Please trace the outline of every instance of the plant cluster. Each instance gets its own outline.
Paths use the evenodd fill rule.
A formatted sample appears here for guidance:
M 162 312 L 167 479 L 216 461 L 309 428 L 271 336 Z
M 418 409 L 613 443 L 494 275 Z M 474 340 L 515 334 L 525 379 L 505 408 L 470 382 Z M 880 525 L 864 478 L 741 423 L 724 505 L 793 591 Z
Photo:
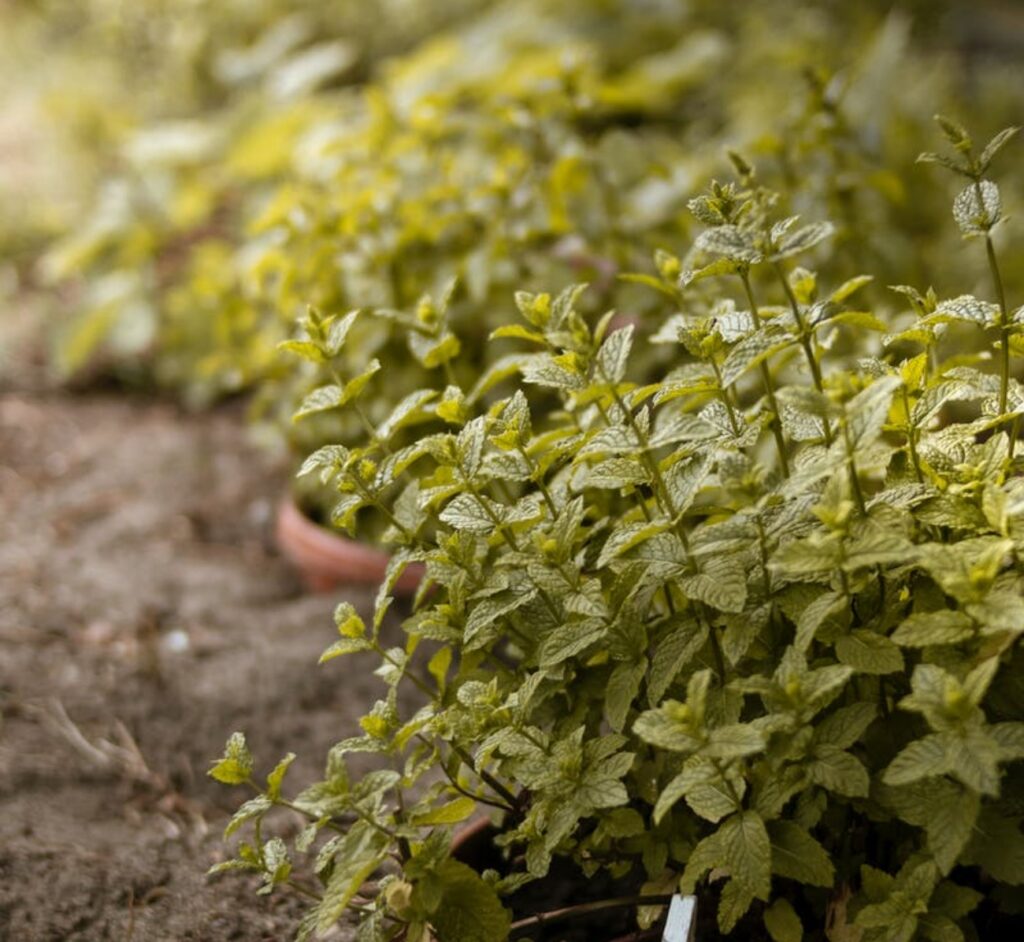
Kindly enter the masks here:
M 411 311 L 424 293 L 437 297 L 450 277 L 461 278 L 451 313 L 462 329 L 467 376 L 504 352 L 484 338 L 509 316 L 512 291 L 587 279 L 595 288 L 585 303 L 644 314 L 652 305 L 613 276 L 642 266 L 656 245 L 680 252 L 689 228 L 684 206 L 726 142 L 757 157 L 762 176 L 801 198 L 791 212 L 834 218 L 850 264 L 923 277 L 920 260 L 932 252 L 956 258 L 929 234 L 943 232 L 933 191 L 900 183 L 914 155 L 903 145 L 927 119 L 933 100 L 954 101 L 960 92 L 942 55 L 922 52 L 898 17 L 880 27 L 877 10 L 813 8 L 782 30 L 781 3 L 753 10 L 677 0 L 532 0 L 526 5 L 468 0 L 431 15 L 437 4 L 393 0 L 368 20 L 366 4 L 341 4 L 334 15 L 297 0 L 251 6 L 197 4 L 191 26 L 169 46 L 155 102 L 139 116 L 96 95 L 104 112 L 131 115 L 99 135 L 96 147 L 118 154 L 118 166 L 48 258 L 47 273 L 77 286 L 76 314 L 63 332 L 58 361 L 70 372 L 106 353 L 151 351 L 154 376 L 198 403 L 252 385 L 262 390 L 259 409 L 280 420 L 322 375 L 283 366 L 274 349 L 308 303 L 330 310 L 361 306 Z M 378 418 L 424 381 L 403 333 L 379 322 L 356 326 L 358 357 L 402 358 L 407 367 Z M 110 24 L 109 0 L 95 0 L 94 20 L 118 38 L 118 59 L 137 64 L 165 5 L 152 0 L 156 14 Z M 298 452 L 360 433 L 342 417 L 293 433 Z M 850 61 L 850 42 L 863 51 L 840 76 L 820 72 L 819 62 Z M 192 88 L 169 108 L 170 88 Z M 236 20 L 227 49 L 216 40 Z M 885 87 L 901 87 L 901 96 L 880 96 Z M 74 102 L 74 114 L 96 113 Z
M 298 416 L 347 410 L 366 428 L 360 441 L 322 445 L 301 467 L 334 492 L 333 521 L 349 528 L 363 506 L 382 515 L 395 556 L 368 621 L 345 602 L 335 612 L 339 636 L 321 658 L 373 659 L 386 691 L 360 721 L 360 732 L 331 748 L 322 780 L 286 798 L 287 757 L 261 782 L 242 734 L 234 735 L 212 776 L 256 789 L 227 829 L 254 828 L 225 868 L 261 873 L 265 892 L 288 885 L 314 898 L 298 936 L 307 940 L 353 911 L 360 942 L 494 942 L 544 926 L 505 903 L 564 859 L 588 877 L 604 873 L 629 889 L 606 904 L 631 908 L 640 927 L 655 925 L 671 892 L 697 892 L 724 936 L 841 942 L 938 942 L 1001 937 L 1019 917 L 1024 870 L 1024 664 L 1022 660 L 1024 500 L 1018 434 L 1024 391 L 1012 368 L 1024 351 L 1024 312 L 1008 299 L 993 233 L 1003 218 L 1000 190 L 988 170 L 1016 129 L 1005 130 L 979 151 L 959 124 L 940 120 L 951 153 L 921 155 L 962 178 L 952 210 L 970 259 L 988 267 L 989 287 L 953 297 L 903 284 L 865 304 L 870 273 L 835 282 L 822 274 L 836 229 L 824 219 L 798 220 L 741 156 L 732 155 L 736 178 L 689 202 L 701 230 L 685 257 L 659 252 L 656 275 L 635 276 L 661 303 L 652 340 L 667 367 L 654 377 L 633 325 L 584 313 L 585 288 L 515 294 L 518 315 L 491 335 L 521 347 L 485 379 L 457 367 L 462 348 L 445 300 L 424 301 L 413 318 L 396 317 L 414 351 L 440 366 L 377 422 L 363 408 L 376 383 L 391 380 L 387 361 L 352 370 L 346 351 L 368 311 L 308 316 L 289 349 L 335 374 L 304 401 Z M 452 827 L 484 811 L 492 816 L 503 865 L 479 873 L 451 855 Z M 413 561 L 427 566 L 399 645 L 386 632 L 393 580 Z M 266 820 L 281 807 L 309 822 L 289 847 Z M 355 776 L 349 762 L 370 756 L 377 770 Z

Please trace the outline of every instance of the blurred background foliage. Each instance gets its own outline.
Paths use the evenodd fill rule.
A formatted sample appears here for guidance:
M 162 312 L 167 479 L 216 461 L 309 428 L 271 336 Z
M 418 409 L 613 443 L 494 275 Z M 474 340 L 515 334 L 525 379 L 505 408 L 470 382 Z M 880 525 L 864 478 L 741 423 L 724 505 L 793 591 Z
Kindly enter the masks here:
M 468 392 L 502 349 L 485 338 L 512 310 L 514 291 L 590 280 L 589 304 L 623 311 L 648 332 L 649 295 L 617 275 L 653 269 L 655 248 L 686 254 L 693 227 L 685 204 L 712 176 L 728 176 L 727 148 L 739 150 L 806 220 L 830 218 L 839 229 L 828 254 L 815 259 L 825 280 L 872 271 L 875 305 L 897 305 L 886 283 L 969 285 L 984 274 L 954 248 L 946 182 L 913 160 L 932 141 L 932 112 L 966 115 L 980 134 L 1020 120 L 1024 86 L 1020 62 L 1024 14 L 1016 3 L 943 0 L 721 3 L 710 0 L 333 0 L 2 0 L 0 22 L 6 54 L 0 68 L 0 298 L 44 290 L 53 367 L 63 376 L 111 374 L 126 382 L 168 387 L 197 407 L 239 390 L 256 389 L 254 412 L 287 431 L 300 453 L 350 432 L 329 415 L 293 428 L 281 420 L 324 375 L 277 350 L 310 304 L 330 314 L 361 306 L 384 315 L 359 319 L 353 373 L 375 355 L 391 367 L 375 401 L 378 421 L 406 390 L 421 386 L 417 371 L 448 368 L 432 341 L 408 346 L 406 325 L 416 319 L 461 348 L 454 379 Z M 420 298 L 439 298 L 457 280 L 440 334 Z M 1024 266 L 1007 271 L 1010 292 L 1024 287 Z

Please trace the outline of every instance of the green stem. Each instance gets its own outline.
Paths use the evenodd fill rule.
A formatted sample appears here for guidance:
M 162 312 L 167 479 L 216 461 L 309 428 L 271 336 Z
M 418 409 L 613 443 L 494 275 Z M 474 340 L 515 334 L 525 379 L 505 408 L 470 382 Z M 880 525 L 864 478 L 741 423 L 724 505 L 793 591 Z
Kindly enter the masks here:
M 904 384 L 901 389 L 905 412 L 907 417 L 907 427 L 906 431 L 908 448 L 914 470 L 919 483 L 924 483 L 924 478 L 916 445 L 917 431 L 916 427 L 912 424 L 911 413 L 911 408 L 908 391 Z
M 290 889 L 319 903 L 322 899 L 321 895 L 315 892 L 297 881 L 289 879 L 286 884 Z
M 999 413 L 1003 415 L 1007 412 L 1011 361 L 1010 352 L 1010 320 L 1003 282 L 993 242 L 989 233 L 986 231 L 985 240 L 987 258 L 1000 309 L 1000 327 L 1001 361 L 999 404 Z M 1015 416 L 1012 423 L 1009 445 L 1009 457 L 1013 458 L 1018 429 L 1018 417 Z
M 514 814 L 514 809 L 509 805 L 486 796 L 481 795 L 473 792 L 459 784 L 456 778 L 449 773 L 444 763 L 441 763 L 442 770 L 452 787 L 461 794 L 470 799 L 481 804 L 493 807 L 509 814 Z
M 439 695 L 439 691 L 428 684 L 415 674 L 408 670 L 407 664 L 402 664 L 397 661 L 376 641 L 371 641 L 375 653 L 401 672 L 401 675 L 408 678 L 423 693 L 430 699 L 433 700 Z
M 781 468 L 784 477 L 789 478 L 790 471 L 785 441 L 781 425 L 780 412 L 775 393 L 774 383 L 766 361 L 762 360 L 759 365 L 762 382 L 767 396 L 771 413 L 771 428 L 775 441 Z M 744 270 L 739 273 L 755 323 L 760 323 L 761 317 L 753 292 L 748 272 Z
M 717 629 L 713 624 L 708 623 L 709 637 L 711 641 L 712 648 L 721 685 L 724 687 L 726 682 L 726 664 Z
M 464 748 L 454 743 L 450 743 L 451 748 L 470 769 L 497 794 L 507 802 L 514 807 L 518 805 L 518 800 L 515 795 L 498 780 L 485 770 L 477 769 L 472 757 Z
M 813 380 L 817 391 L 823 394 L 823 380 L 820 365 L 817 358 L 812 333 L 808 330 L 797 299 L 787 278 L 781 263 L 776 261 L 774 268 L 784 289 L 798 328 L 800 343 L 811 371 Z M 823 420 L 825 441 L 826 445 L 832 445 L 832 434 L 828 418 L 824 416 Z
M 754 517 L 758 533 L 758 540 L 762 573 L 762 583 L 767 602 L 771 603 L 772 597 L 772 591 L 770 577 L 770 573 L 768 567 L 768 555 L 767 538 L 760 515 Z
M 862 517 L 867 515 L 866 505 L 857 470 L 852 443 L 850 439 L 848 425 L 843 420 L 842 428 L 847 457 L 847 462 L 851 486 L 858 509 Z
M 974 189 L 980 211 L 986 219 L 984 223 L 986 252 L 989 266 L 1000 310 L 1001 364 L 999 407 L 1000 415 L 1005 415 L 1007 408 L 1010 371 L 1009 329 L 1010 325 L 1004 287 L 991 235 L 992 224 L 989 220 L 981 184 L 982 179 L 980 174 L 973 177 Z M 1009 446 L 1009 458 L 1013 457 L 1018 424 L 1016 416 L 1012 424 Z
M 536 464 L 529 455 L 524 446 L 520 444 L 517 446 L 517 450 L 526 464 L 531 474 L 531 479 L 537 486 L 552 516 L 557 517 L 558 511 L 553 499 L 541 476 L 538 473 L 538 469 Z
M 733 406 L 728 394 L 728 390 L 723 385 L 720 367 L 713 358 L 710 362 L 715 375 L 718 386 L 721 393 L 720 397 L 726 408 L 729 421 L 734 437 L 739 438 L 741 433 L 737 417 L 734 411 Z

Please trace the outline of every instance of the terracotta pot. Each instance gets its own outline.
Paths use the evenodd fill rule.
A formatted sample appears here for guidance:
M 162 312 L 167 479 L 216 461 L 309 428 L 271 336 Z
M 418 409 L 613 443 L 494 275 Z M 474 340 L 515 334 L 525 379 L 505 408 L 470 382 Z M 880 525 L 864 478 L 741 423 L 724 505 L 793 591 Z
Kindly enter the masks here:
M 303 513 L 289 495 L 279 504 L 274 538 L 280 551 L 297 569 L 304 584 L 313 592 L 327 592 L 343 586 L 378 586 L 384 581 L 390 557 L 386 552 L 343 536 L 318 525 Z M 403 571 L 394 588 L 394 595 L 410 595 L 414 593 L 425 572 L 423 564 L 411 564 Z

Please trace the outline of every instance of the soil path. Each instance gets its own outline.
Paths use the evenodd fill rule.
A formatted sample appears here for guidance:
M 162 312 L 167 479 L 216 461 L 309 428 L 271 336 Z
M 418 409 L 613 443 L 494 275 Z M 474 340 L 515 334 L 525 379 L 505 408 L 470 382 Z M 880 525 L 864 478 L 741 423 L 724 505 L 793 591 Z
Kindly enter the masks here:
M 291 937 L 302 904 L 291 898 L 256 897 L 248 879 L 205 880 L 204 871 L 225 854 L 219 834 L 241 796 L 204 775 L 231 730 L 245 730 L 262 769 L 290 750 L 300 755 L 289 777 L 308 781 L 317 773 L 329 744 L 354 732 L 353 719 L 380 688 L 365 671 L 316 668 L 316 656 L 331 641 L 333 597 L 307 597 L 268 545 L 269 524 L 284 470 L 246 444 L 243 418 L 232 408 L 189 417 L 169 405 L 119 398 L 9 392 L 0 396 L 0 939 L 11 942 L 145 942 L 165 940 L 283 942 Z M 115 761 L 106 742 L 123 748 Z

